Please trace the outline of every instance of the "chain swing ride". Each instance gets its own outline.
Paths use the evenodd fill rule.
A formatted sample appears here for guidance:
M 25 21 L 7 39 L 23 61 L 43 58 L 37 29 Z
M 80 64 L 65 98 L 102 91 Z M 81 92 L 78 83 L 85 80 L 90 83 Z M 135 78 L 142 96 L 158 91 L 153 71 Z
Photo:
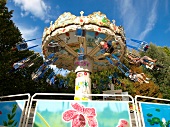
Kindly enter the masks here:
M 92 72 L 99 71 L 110 68 L 115 65 L 126 77 L 130 78 L 131 73 L 129 68 L 128 68 L 120 61 L 126 57 L 126 52 L 127 48 L 131 48 L 137 51 L 147 52 L 149 48 L 149 44 L 146 42 L 133 39 L 129 39 L 137 45 L 131 45 L 126 43 L 126 39 L 124 30 L 122 26 L 116 26 L 114 19 L 112 22 L 106 17 L 106 15 L 100 12 L 95 12 L 87 16 L 83 16 L 84 12 L 80 11 L 80 16 L 76 16 L 70 13 L 71 12 L 66 12 L 59 16 L 53 25 L 51 21 L 49 28 L 45 28 L 42 39 L 42 49 L 44 57 L 46 60 L 36 71 L 32 73 L 32 79 L 36 81 L 42 78 L 47 71 L 50 65 L 54 64 L 58 68 L 63 68 L 69 70 L 74 70 L 76 74 L 75 85 L 75 100 L 91 100 L 91 97 L 87 95 L 91 93 L 91 81 L 90 76 Z M 35 47 L 28 47 L 25 41 L 23 44 L 17 44 L 16 48 L 20 51 L 25 50 Z M 146 64 L 146 68 L 158 70 L 163 67 L 157 65 L 152 61 L 150 65 Z M 46 81 L 49 83 L 51 78 L 56 75 L 53 71 L 48 77 Z M 20 61 L 15 63 L 14 68 L 21 68 L 22 64 L 17 66 L 16 63 L 20 63 Z M 143 64 L 148 62 L 149 64 L 149 60 L 144 60 Z M 62 81 L 58 84 L 63 84 L 64 81 Z M 129 54 L 133 58 L 133 53 Z M 130 62 L 134 62 L 133 60 L 129 60 Z M 31 56 L 26 59 L 27 61 Z

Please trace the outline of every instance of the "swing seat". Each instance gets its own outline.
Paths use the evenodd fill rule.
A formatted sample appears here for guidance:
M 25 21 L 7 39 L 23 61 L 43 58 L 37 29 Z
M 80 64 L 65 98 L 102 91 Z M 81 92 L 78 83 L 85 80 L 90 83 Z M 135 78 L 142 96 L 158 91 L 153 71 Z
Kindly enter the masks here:
M 134 58 L 138 58 L 140 57 L 130 52 L 128 54 L 127 52 L 125 59 L 129 64 L 133 65 L 136 64 L 132 61 L 134 60 L 131 60 L 129 57 L 128 59 L 128 55 L 129 55 Z
M 53 71 L 48 77 L 46 80 L 47 83 L 49 83 L 51 79 L 55 74 Z
M 148 70 L 149 69 L 153 70 L 155 66 L 155 63 L 148 60 L 144 59 L 145 62 L 149 63 L 149 65 L 144 65 L 144 68 L 145 66 Z
M 47 81 L 45 82 L 50 83 L 50 80 L 48 79 L 45 80 Z
M 15 70 L 19 68 L 19 67 L 18 63 L 15 63 L 14 62 L 13 67 Z
M 119 58 L 113 54 L 112 53 L 112 57 L 116 60 L 119 61 Z
M 78 59 L 79 60 L 84 60 L 85 58 L 84 54 L 79 54 Z
M 32 79 L 32 80 L 36 80 L 38 77 L 38 75 L 37 74 L 33 72 L 31 75 Z
M 147 51 L 149 47 L 148 43 L 144 42 L 142 42 L 141 45 L 140 49 L 139 47 L 140 51 L 146 52 Z
M 20 43 L 16 45 L 16 48 L 19 50 L 17 51 L 22 51 L 27 49 L 28 47 L 27 43 Z
M 129 72 L 126 72 L 125 75 L 127 77 L 129 77 Z
M 38 75 L 38 79 L 43 78 L 44 74 L 46 73 L 49 68 L 46 68 L 39 73 L 41 75 Z
M 118 53 L 114 53 L 114 54 L 116 57 L 120 57 L 121 55 L 119 52 Z
M 34 65 L 34 63 L 32 63 L 28 65 L 28 68 Z
M 42 71 L 38 71 L 37 74 L 38 76 L 42 74 Z
M 129 55 L 135 58 L 139 58 L 141 57 L 137 55 L 132 53 L 133 52 L 129 52 L 128 54 L 127 52 L 127 57 Z
M 85 37 L 86 31 L 80 28 L 77 28 L 75 34 L 77 37 Z
M 145 53 L 148 49 L 149 47 L 147 44 L 144 48 Z
M 55 53 L 60 51 L 60 47 L 59 46 L 53 47 L 48 46 L 48 48 L 47 46 L 48 52 Z
M 53 41 L 49 43 L 47 47 L 49 53 L 50 52 L 55 53 L 55 52 L 59 52 L 60 44 L 59 46 L 58 42 L 55 42 Z
M 58 59 L 58 57 L 57 57 L 53 59 L 52 64 L 56 62 Z
M 154 66 L 154 65 L 149 66 L 147 65 L 144 66 L 148 69 L 149 69 L 153 70 Z
M 51 53 L 47 58 L 48 59 L 50 59 L 54 57 L 55 53 Z
M 57 57 L 52 60 L 49 59 L 45 62 L 44 63 L 45 66 L 47 66 L 54 63 L 58 60 L 58 57 Z
M 110 64 L 114 65 L 114 62 L 108 57 L 105 58 L 108 60 Z
M 48 47 L 58 47 L 59 45 L 57 41 L 57 43 L 53 42 L 50 42 L 48 45 Z

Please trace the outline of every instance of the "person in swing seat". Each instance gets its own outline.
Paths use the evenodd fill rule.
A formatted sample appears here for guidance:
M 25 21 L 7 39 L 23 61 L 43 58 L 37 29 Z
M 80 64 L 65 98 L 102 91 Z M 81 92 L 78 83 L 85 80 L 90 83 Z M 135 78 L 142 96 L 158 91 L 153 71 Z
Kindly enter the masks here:
M 113 42 L 104 40 L 100 42 L 100 47 L 103 51 L 103 56 L 102 54 L 101 58 L 98 59 L 101 60 L 105 59 L 106 56 L 110 56 L 113 51 L 114 51 L 114 46 L 113 48 L 112 43 Z
M 136 58 L 136 57 L 132 57 L 131 55 L 128 55 L 128 57 L 130 60 L 133 61 L 134 64 L 137 66 L 140 66 L 141 64 L 148 65 L 148 66 L 152 66 L 150 65 L 150 62 L 154 62 L 154 63 L 157 61 L 157 59 L 154 60 L 151 58 L 147 56 L 144 56 L 140 58 L 138 57 Z M 148 62 L 145 62 L 148 61 Z M 151 61 L 149 62 L 149 61 Z
M 113 45 L 112 47 L 112 42 L 110 41 L 106 42 L 108 41 L 104 40 L 100 42 L 101 48 L 104 49 L 105 53 L 107 53 L 111 54 L 114 50 Z
M 132 70 L 129 70 L 129 76 L 130 80 L 135 81 L 136 83 L 136 81 L 140 83 L 141 84 L 145 83 L 149 83 L 150 78 L 147 78 L 145 74 L 143 73 L 137 74 L 139 73 L 132 72 Z

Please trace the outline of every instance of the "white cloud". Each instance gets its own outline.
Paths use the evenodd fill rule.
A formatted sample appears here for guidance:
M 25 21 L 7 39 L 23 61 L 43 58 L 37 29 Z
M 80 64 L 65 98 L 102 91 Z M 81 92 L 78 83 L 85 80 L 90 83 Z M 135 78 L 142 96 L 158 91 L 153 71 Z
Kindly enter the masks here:
M 131 29 L 134 24 L 134 23 L 136 20 L 137 15 L 133 6 L 132 0 L 128 0 L 124 1 L 120 1 L 119 5 L 120 3 L 120 15 L 123 20 L 123 24 L 126 28 L 127 30 Z
M 49 13 L 48 15 L 50 8 L 51 10 L 51 7 L 46 5 L 46 3 L 42 0 L 30 0 L 32 1 L 26 0 L 13 0 L 15 4 L 15 5 L 20 6 L 22 11 L 21 16 L 24 14 L 28 14 L 29 13 L 36 17 L 42 19 L 40 20 L 45 20 L 49 18 Z
M 35 39 L 35 36 L 38 31 L 38 27 L 33 27 L 29 28 L 31 27 L 26 27 L 22 25 L 17 25 L 22 34 L 22 36 L 25 40 L 30 39 L 32 39 L 33 36 Z
M 149 14 L 146 26 L 144 31 L 140 34 L 139 38 L 141 38 L 143 40 L 148 33 L 153 29 L 156 23 L 157 17 L 156 11 L 157 9 L 157 5 L 158 1 L 154 1 L 153 6 L 150 8 L 152 9 Z
M 23 17 L 28 16 L 29 12 L 21 12 L 21 17 Z
M 46 19 L 45 22 L 46 23 L 50 23 L 50 19 Z
M 22 34 L 22 36 L 25 40 L 25 41 L 33 39 L 37 39 L 35 40 L 26 42 L 28 43 L 28 47 L 35 46 L 35 45 L 39 45 L 39 46 L 32 49 L 35 51 L 41 53 L 42 49 L 41 51 L 41 36 L 42 36 L 40 32 L 39 34 L 39 29 L 36 25 L 35 27 L 26 26 L 22 24 L 18 24 L 15 26 L 17 26 Z
M 153 2 L 154 1 L 150 1 L 143 3 L 143 1 L 140 2 L 140 1 L 137 2 L 133 0 L 129 0 L 123 1 L 125 0 L 118 0 L 117 3 L 119 11 L 120 17 L 123 23 L 122 25 L 124 26 L 126 35 L 129 38 L 137 38 L 141 40 L 143 40 L 148 33 L 154 28 L 156 22 L 157 16 L 156 12 L 157 10 L 157 5 L 158 1 L 156 0 Z
M 124 26 L 126 34 L 127 33 L 131 33 L 131 35 L 135 35 L 136 32 L 137 34 L 137 32 L 139 28 L 140 27 L 135 27 L 136 26 L 138 26 L 139 22 L 139 21 L 135 19 L 138 19 L 138 12 L 136 10 L 132 0 L 119 0 L 117 4 L 118 4 L 119 12 L 118 14 L 120 14 L 120 17 L 123 23 L 122 25 Z M 134 27 L 136 28 L 134 30 Z

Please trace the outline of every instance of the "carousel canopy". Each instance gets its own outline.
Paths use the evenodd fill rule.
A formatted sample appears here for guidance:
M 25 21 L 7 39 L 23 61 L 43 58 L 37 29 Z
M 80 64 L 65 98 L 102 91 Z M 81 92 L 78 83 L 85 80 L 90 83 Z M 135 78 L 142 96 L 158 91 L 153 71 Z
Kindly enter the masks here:
M 115 24 L 115 20 L 110 21 L 106 16 L 106 15 L 100 12 L 95 12 L 87 16 L 84 16 L 82 11 L 81 11 L 79 16 L 72 15 L 70 12 L 66 12 L 58 17 L 58 19 L 53 23 L 51 22 L 49 28 L 45 28 L 44 30 L 42 42 L 42 46 L 43 54 L 46 58 L 49 54 L 54 53 L 58 59 L 54 64 L 59 68 L 62 68 L 70 70 L 74 70 L 77 63 L 78 64 L 89 64 L 85 61 L 87 57 L 88 58 L 93 61 L 93 71 L 99 71 L 113 66 L 109 64 L 109 63 L 105 58 L 105 54 L 107 53 L 116 55 L 117 57 L 121 59 L 124 55 L 126 46 L 126 41 L 123 27 L 121 26 L 116 26 Z M 111 45 L 109 46 L 108 51 L 103 52 L 102 47 L 100 43 L 102 41 L 106 42 Z M 79 63 L 76 62 L 79 61 Z

